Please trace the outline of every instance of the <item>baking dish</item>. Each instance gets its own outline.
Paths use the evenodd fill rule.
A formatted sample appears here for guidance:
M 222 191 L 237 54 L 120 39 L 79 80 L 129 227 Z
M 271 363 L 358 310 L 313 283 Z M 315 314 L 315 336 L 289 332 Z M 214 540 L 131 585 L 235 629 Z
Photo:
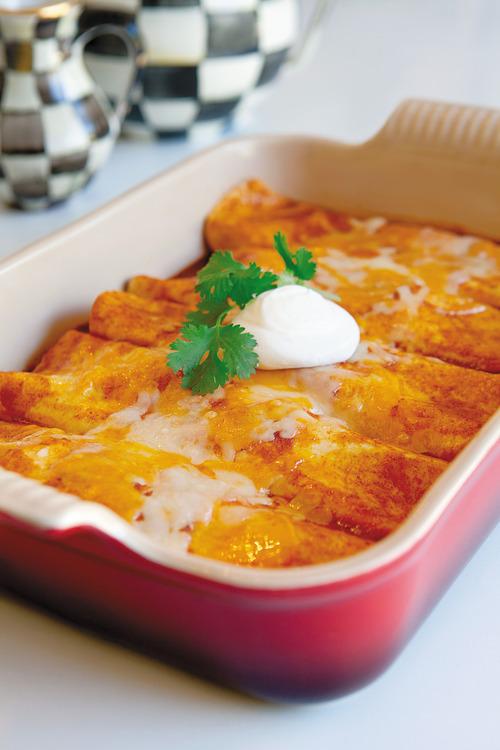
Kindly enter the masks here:
M 398 530 L 366 552 L 334 563 L 284 570 L 249 569 L 163 550 L 102 506 L 79 500 L 5 471 L 0 471 L 0 582 L 72 618 L 257 695 L 288 700 L 323 699 L 353 690 L 376 676 L 391 662 L 469 555 L 499 518 L 500 420 L 498 413 L 449 467 Z M 257 176 L 287 194 L 362 215 L 380 214 L 459 227 L 468 231 L 500 238 L 500 112 L 414 101 L 403 104 L 374 139 L 355 147 L 307 137 L 253 137 L 229 141 L 198 156 L 134 190 L 81 221 L 15 255 L 0 266 L 0 312 L 3 316 L 0 369 L 23 368 L 64 330 L 85 320 L 93 297 L 103 289 L 120 287 L 128 277 L 140 273 L 165 276 L 175 273 L 202 255 L 201 224 L 212 203 L 225 191 L 248 176 Z

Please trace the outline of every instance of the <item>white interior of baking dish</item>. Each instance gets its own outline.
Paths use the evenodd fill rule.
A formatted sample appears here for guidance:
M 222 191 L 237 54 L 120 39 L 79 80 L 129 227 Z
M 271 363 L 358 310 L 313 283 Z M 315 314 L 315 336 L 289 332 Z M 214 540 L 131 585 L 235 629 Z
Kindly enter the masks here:
M 379 133 L 367 143 L 353 146 L 313 137 L 250 137 L 224 142 L 136 188 L 92 214 L 0 263 L 0 370 L 25 368 L 64 331 L 85 321 L 94 298 L 103 290 L 120 288 L 134 274 L 173 276 L 203 254 L 202 221 L 218 198 L 237 183 L 256 176 L 283 193 L 363 216 L 377 215 L 430 222 L 500 239 L 500 111 L 418 101 L 402 103 Z M 351 577 L 384 564 L 409 549 L 433 525 L 457 491 L 500 437 L 500 414 L 496 414 L 425 495 L 409 519 L 397 531 L 367 551 L 346 559 L 320 565 L 284 570 L 254 570 L 167 550 L 152 541 L 104 507 L 70 496 L 0 469 L 0 510 L 44 528 L 64 529 L 85 525 L 97 527 L 149 559 L 199 575 L 245 587 L 284 588 L 310 586 Z

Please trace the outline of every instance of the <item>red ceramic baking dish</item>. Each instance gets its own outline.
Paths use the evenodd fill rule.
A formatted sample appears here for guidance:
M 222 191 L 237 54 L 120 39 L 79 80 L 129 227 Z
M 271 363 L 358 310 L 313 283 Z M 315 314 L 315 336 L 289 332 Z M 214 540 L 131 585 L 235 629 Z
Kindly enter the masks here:
M 363 553 L 331 563 L 288 569 L 249 569 L 161 548 L 104 507 L 67 495 L 0 469 L 0 583 L 77 621 L 248 692 L 276 700 L 303 701 L 325 699 L 354 690 L 379 675 L 395 657 L 500 515 L 500 417 L 497 413 L 441 476 L 405 523 L 396 532 Z M 132 191 L 83 220 L 13 256 L 0 266 L 0 370 L 24 367 L 62 331 L 85 320 L 93 297 L 103 289 L 120 287 L 133 274 L 172 275 L 201 256 L 203 218 L 222 193 L 245 178 L 257 176 L 284 193 L 362 215 L 383 215 L 457 227 L 500 239 L 500 112 L 411 100 L 400 107 L 374 139 L 356 147 L 308 137 L 250 137 L 223 143 Z

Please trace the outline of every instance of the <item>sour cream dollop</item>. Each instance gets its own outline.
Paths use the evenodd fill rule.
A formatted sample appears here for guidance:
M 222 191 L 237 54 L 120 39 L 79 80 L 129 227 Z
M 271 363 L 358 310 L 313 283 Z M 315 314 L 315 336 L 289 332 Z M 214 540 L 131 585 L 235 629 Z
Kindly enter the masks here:
M 267 370 L 312 367 L 326 365 L 344 361 L 350 358 L 359 344 L 360 332 L 355 319 L 341 306 L 324 298 L 321 294 L 308 287 L 293 284 L 279 287 L 263 293 L 257 297 L 235 316 L 232 322 L 240 325 L 256 338 L 259 368 Z

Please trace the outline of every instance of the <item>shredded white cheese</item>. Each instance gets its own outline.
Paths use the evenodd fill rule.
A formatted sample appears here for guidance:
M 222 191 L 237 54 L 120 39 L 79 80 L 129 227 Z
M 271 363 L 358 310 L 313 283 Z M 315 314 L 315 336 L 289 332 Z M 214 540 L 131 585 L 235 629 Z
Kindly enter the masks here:
M 385 364 L 390 364 L 398 361 L 398 356 L 391 352 L 386 348 L 377 342 L 364 340 L 360 342 L 356 351 L 349 361 L 354 363 L 361 361 L 370 361 L 379 362 Z
M 345 430 L 346 426 L 344 421 L 334 417 L 324 417 L 317 425 L 315 432 L 315 439 L 311 444 L 308 449 L 312 456 L 318 456 L 331 454 L 337 450 L 345 451 L 350 449 L 349 444 L 335 442 L 332 438 L 332 432 L 341 432 Z M 360 449 L 355 443 L 355 450 Z
M 473 245 L 480 241 L 477 237 L 468 235 L 455 235 L 429 227 L 424 227 L 419 234 L 419 240 L 424 247 L 432 249 L 436 248 L 451 255 L 459 256 L 463 256 L 467 254 Z
M 138 397 L 137 402 L 133 405 L 114 413 L 105 424 L 101 425 L 92 432 L 104 430 L 111 425 L 116 426 L 125 426 L 137 422 L 154 406 L 157 401 L 160 393 L 156 390 L 152 392 L 141 392 Z
M 169 544 L 184 549 L 188 546 L 192 529 L 195 523 L 208 523 L 211 519 L 214 507 L 218 501 L 237 502 L 247 505 L 266 505 L 271 502 L 263 491 L 259 492 L 249 478 L 236 472 L 214 471 L 215 476 L 210 476 L 193 467 L 185 466 L 174 466 L 160 472 L 152 487 L 152 494 L 146 499 L 141 513 L 133 523 L 150 537 L 162 543 L 168 538 Z
M 276 399 L 291 400 L 303 399 L 305 395 L 299 391 L 280 389 L 258 383 L 250 382 L 248 384 L 248 389 L 247 391 L 249 403 L 254 404 L 264 403 L 268 401 L 275 401 Z
M 71 453 L 75 454 L 79 454 L 98 453 L 102 452 L 104 450 L 104 446 L 100 444 L 96 443 L 88 443 L 88 444 L 78 448 Z
M 225 441 L 221 443 L 222 457 L 224 461 L 231 462 L 235 461 L 236 452 L 235 447 L 229 442 Z
M 314 394 L 309 392 L 305 393 L 301 390 L 296 391 L 292 389 L 296 382 L 299 389 L 302 389 L 302 384 L 306 381 L 296 377 L 296 373 L 316 372 L 331 368 L 336 365 L 323 367 L 298 369 L 289 371 L 289 382 L 292 387 L 290 390 L 278 389 L 255 383 L 249 384 L 249 402 L 256 404 L 271 401 L 277 404 L 277 400 L 283 400 L 289 407 L 292 412 L 298 409 L 307 409 L 303 413 L 323 414 L 323 404 L 316 399 Z M 298 401 L 303 404 L 305 400 L 307 403 L 305 407 L 299 406 Z
M 372 270 L 386 270 L 407 277 L 411 275 L 409 269 L 395 262 L 391 256 L 394 252 L 394 248 L 393 247 L 383 248 L 379 254 L 371 258 L 361 258 L 348 255 L 337 249 L 329 249 L 326 255 L 318 259 L 318 266 L 323 268 L 330 269 L 346 279 L 353 284 L 358 284 L 363 282 L 366 278 L 367 271 Z
M 414 291 L 408 286 L 404 285 L 397 288 L 400 302 L 403 307 L 403 309 L 408 311 L 410 315 L 415 315 L 428 294 L 429 290 L 425 284 L 422 284 L 419 289 Z
M 454 295 L 458 292 L 460 286 L 464 283 L 470 280 L 470 274 L 468 270 L 460 269 L 449 273 L 444 289 L 446 293 Z
M 469 273 L 469 279 L 474 277 L 483 278 L 493 275 L 498 272 L 498 265 L 494 258 L 488 255 L 485 251 L 482 251 L 476 255 L 465 258 L 460 261 L 460 268 Z
M 427 286 L 422 283 L 417 290 L 413 291 L 409 286 L 405 285 L 399 286 L 396 291 L 398 296 L 388 301 L 377 302 L 372 306 L 371 311 L 376 314 L 382 314 L 391 315 L 397 312 L 407 312 L 411 315 L 416 315 L 421 305 L 427 297 L 429 290 Z
M 449 308 L 435 307 L 436 312 L 443 315 L 450 316 L 464 316 L 482 313 L 487 309 L 484 305 L 479 304 L 472 307 L 456 308 Z
M 155 449 L 179 454 L 190 458 L 194 464 L 199 464 L 216 456 L 209 445 L 208 422 L 204 416 L 190 413 L 183 415 L 164 415 L 154 412 L 131 424 L 127 437 L 130 440 L 141 443 Z
M 258 509 L 248 507 L 234 504 L 235 505 L 226 505 L 222 506 L 219 513 L 219 517 L 222 522 L 227 525 L 237 525 L 247 520 L 252 516 L 259 513 Z
M 364 230 L 367 234 L 372 235 L 376 233 L 380 229 L 387 224 L 387 219 L 378 216 L 376 217 L 371 217 L 364 220 L 353 218 L 350 219 L 351 226 L 356 229 Z
M 314 417 L 303 409 L 297 409 L 276 420 L 266 419 L 254 430 L 252 435 L 253 439 L 268 442 L 274 440 L 276 435 L 286 439 L 291 439 L 296 435 L 304 423 L 310 422 L 314 422 Z
M 89 435 L 101 432 L 111 427 L 128 427 L 127 439 L 144 444 L 154 449 L 180 454 L 190 459 L 195 465 L 216 457 L 209 443 L 207 411 L 211 401 L 204 397 L 190 396 L 178 403 L 184 413 L 176 415 L 166 415 L 155 409 L 159 409 L 159 392 L 151 393 L 140 393 L 135 404 L 115 413 L 99 426 L 88 433 Z

